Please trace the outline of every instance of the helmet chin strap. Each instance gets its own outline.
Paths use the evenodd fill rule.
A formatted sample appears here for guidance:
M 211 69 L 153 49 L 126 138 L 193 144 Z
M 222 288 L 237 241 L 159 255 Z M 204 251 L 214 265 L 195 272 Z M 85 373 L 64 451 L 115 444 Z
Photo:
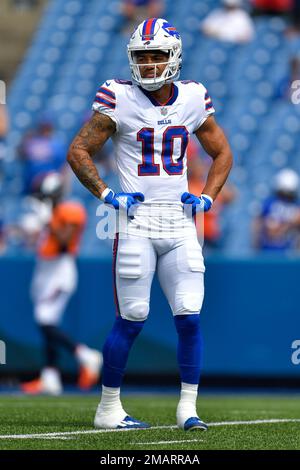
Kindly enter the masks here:
M 163 83 L 151 84 L 143 84 L 142 82 L 140 86 L 148 91 L 156 91 L 163 87 L 165 84 L 165 82 L 161 82 Z
M 156 83 L 148 83 L 150 84 L 144 83 L 138 83 L 138 85 L 148 91 L 156 91 L 163 87 L 164 85 L 173 83 L 174 82 L 179 78 L 179 72 L 177 75 L 169 78 L 165 78 L 163 81 Z
M 166 83 L 167 79 L 164 79 L 160 81 L 156 82 L 155 81 L 151 83 L 142 83 L 144 82 L 142 81 L 146 79 L 143 79 L 141 81 L 141 87 L 147 90 L 148 91 L 156 91 L 163 87 Z M 164 71 L 162 73 L 160 76 L 157 76 L 157 70 L 158 64 L 155 64 L 155 78 L 156 80 L 161 78 L 161 75 L 163 75 Z

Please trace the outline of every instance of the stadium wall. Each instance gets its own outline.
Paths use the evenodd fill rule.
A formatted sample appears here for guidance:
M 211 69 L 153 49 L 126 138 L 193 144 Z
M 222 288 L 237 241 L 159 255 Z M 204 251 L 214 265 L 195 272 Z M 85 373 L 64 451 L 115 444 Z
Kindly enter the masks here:
M 230 259 L 221 257 L 208 259 L 206 263 L 207 268 L 205 281 L 206 293 L 202 314 L 204 345 L 203 374 L 213 376 L 299 377 L 300 366 L 291 360 L 296 355 L 291 343 L 300 338 L 299 285 L 300 259 L 276 258 Z M 36 371 L 42 364 L 43 358 L 39 332 L 33 320 L 29 291 L 29 285 L 33 268 L 33 260 L 29 258 L 3 258 L 0 262 L 1 305 L 0 326 L 0 339 L 6 343 L 6 365 L 0 365 L 0 374 L 17 373 Z M 115 313 L 113 299 L 111 262 L 100 259 L 80 259 L 78 263 L 80 280 L 78 291 L 69 304 L 63 323 L 63 328 L 79 341 L 101 349 L 106 335 L 113 324 Z M 143 332 L 135 345 L 130 357 L 128 372 L 132 374 L 155 374 L 172 375 L 177 374 L 176 355 L 176 336 L 171 314 L 156 279 L 152 289 L 151 311 Z M 75 372 L 76 363 L 66 354 L 62 354 L 62 368 L 67 373 Z

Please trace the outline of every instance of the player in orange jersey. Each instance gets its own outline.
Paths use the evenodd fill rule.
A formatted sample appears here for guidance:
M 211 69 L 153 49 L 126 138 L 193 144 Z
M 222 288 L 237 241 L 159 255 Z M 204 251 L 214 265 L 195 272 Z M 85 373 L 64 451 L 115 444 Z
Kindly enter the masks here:
M 22 384 L 21 389 L 27 393 L 46 393 L 56 395 L 62 393 L 62 384 L 57 365 L 57 358 L 58 348 L 62 347 L 73 353 L 80 365 L 79 386 L 83 389 L 88 389 L 98 381 L 103 356 L 97 351 L 89 348 L 85 345 L 77 344 L 68 337 L 58 326 L 68 302 L 77 287 L 77 271 L 75 259 L 86 220 L 86 213 L 84 208 L 80 203 L 72 201 L 62 201 L 62 181 L 60 175 L 53 173 L 46 177 L 41 186 L 41 193 L 45 200 L 52 205 L 49 222 L 41 238 L 38 249 L 38 258 L 33 277 L 31 288 L 31 292 L 34 305 L 34 315 L 44 340 L 46 356 L 46 366 L 42 369 L 40 377 L 36 380 Z

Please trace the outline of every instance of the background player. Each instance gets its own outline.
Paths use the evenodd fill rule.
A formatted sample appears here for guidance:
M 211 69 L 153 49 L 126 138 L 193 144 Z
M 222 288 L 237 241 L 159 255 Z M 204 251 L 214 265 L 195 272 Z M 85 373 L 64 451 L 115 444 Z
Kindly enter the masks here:
M 193 220 L 183 210 L 183 204 L 192 206 L 193 212 L 208 210 L 227 179 L 232 163 L 232 155 L 224 134 L 211 115 L 214 111 L 210 97 L 202 84 L 190 81 L 179 82 L 182 46 L 179 34 L 166 20 L 152 18 L 141 23 L 132 34 L 128 48 L 128 53 L 133 82 L 118 80 L 108 80 L 99 88 L 93 107 L 95 113 L 89 122 L 83 127 L 70 146 L 68 160 L 79 179 L 94 195 L 117 210 L 135 208 L 134 217 L 129 219 L 126 233 L 119 232 L 116 236 L 114 247 L 115 285 L 118 316 L 114 326 L 104 345 L 104 359 L 102 396 L 95 418 L 95 426 L 102 428 L 116 428 L 147 427 L 148 425 L 127 415 L 120 400 L 120 388 L 131 346 L 143 327 L 148 315 L 151 283 L 156 268 L 161 285 L 173 312 L 178 338 L 178 361 L 181 379 L 181 395 L 177 410 L 177 425 L 186 430 L 208 428 L 197 415 L 196 402 L 200 371 L 201 340 L 199 318 L 204 293 L 203 284 L 204 263 Z M 191 133 L 195 134 L 213 161 L 201 196 L 188 193 L 185 155 L 189 137 Z M 115 194 L 99 176 L 91 158 L 110 136 L 114 139 L 116 159 L 122 193 Z
M 67 336 L 58 326 L 65 309 L 70 298 L 77 288 L 77 271 L 75 257 L 78 250 L 81 236 L 85 225 L 86 215 L 84 207 L 78 202 L 62 200 L 63 191 L 62 176 L 54 173 L 48 175 L 41 184 L 41 195 L 45 204 L 51 204 L 52 212 L 49 223 L 42 237 L 38 250 L 38 258 L 33 277 L 31 289 L 34 306 L 34 316 L 42 334 L 45 347 L 46 363 L 38 379 L 22 384 L 21 389 L 27 393 L 45 393 L 57 395 L 62 392 L 62 385 L 58 368 L 58 348 L 62 347 L 74 354 L 80 365 L 79 386 L 83 389 L 88 389 L 98 381 L 100 369 L 102 362 L 102 356 L 99 352 L 81 344 L 77 344 Z

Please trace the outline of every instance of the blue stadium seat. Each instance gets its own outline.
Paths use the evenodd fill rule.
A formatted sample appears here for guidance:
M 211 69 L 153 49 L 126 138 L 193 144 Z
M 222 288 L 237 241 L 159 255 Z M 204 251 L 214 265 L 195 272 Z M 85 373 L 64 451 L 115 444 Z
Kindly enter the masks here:
M 215 117 L 223 125 L 232 145 L 235 161 L 230 179 L 236 186 L 239 194 L 235 203 L 226 210 L 224 223 L 234 225 L 234 229 L 227 229 L 225 248 L 230 253 L 251 251 L 250 228 L 253 216 L 264 193 L 276 171 L 288 164 L 299 171 L 300 167 L 300 118 L 300 106 L 293 105 L 286 99 L 275 99 L 276 91 L 282 79 L 288 74 L 290 56 L 299 51 L 299 40 L 287 40 L 282 36 L 287 23 L 282 18 L 261 16 L 255 19 L 256 36 L 251 43 L 244 45 L 224 43 L 203 36 L 199 30 L 199 24 L 209 11 L 219 5 L 221 1 L 166 0 L 165 16 L 182 32 L 184 45 L 182 78 L 203 81 L 211 95 L 217 112 Z M 70 141 L 90 107 L 97 86 L 106 79 L 115 77 L 130 78 L 126 50 L 127 38 L 122 31 L 123 22 L 118 1 L 53 0 L 48 6 L 9 92 L 9 106 L 12 119 L 12 130 L 9 140 L 10 162 L 6 164 L 6 185 L 14 194 L 13 200 L 8 202 L 12 218 L 16 213 L 22 185 L 22 175 L 19 162 L 15 160 L 16 149 L 24 133 L 35 124 L 41 111 L 51 110 L 66 140 Z M 90 255 L 97 253 L 104 256 L 111 247 L 110 241 L 104 243 L 98 240 L 95 234 L 95 212 L 98 202 L 81 185 L 74 176 L 72 180 L 72 190 L 74 195 L 84 200 L 90 216 L 88 228 L 84 236 L 83 253 Z M 115 176 L 110 184 L 117 188 Z

